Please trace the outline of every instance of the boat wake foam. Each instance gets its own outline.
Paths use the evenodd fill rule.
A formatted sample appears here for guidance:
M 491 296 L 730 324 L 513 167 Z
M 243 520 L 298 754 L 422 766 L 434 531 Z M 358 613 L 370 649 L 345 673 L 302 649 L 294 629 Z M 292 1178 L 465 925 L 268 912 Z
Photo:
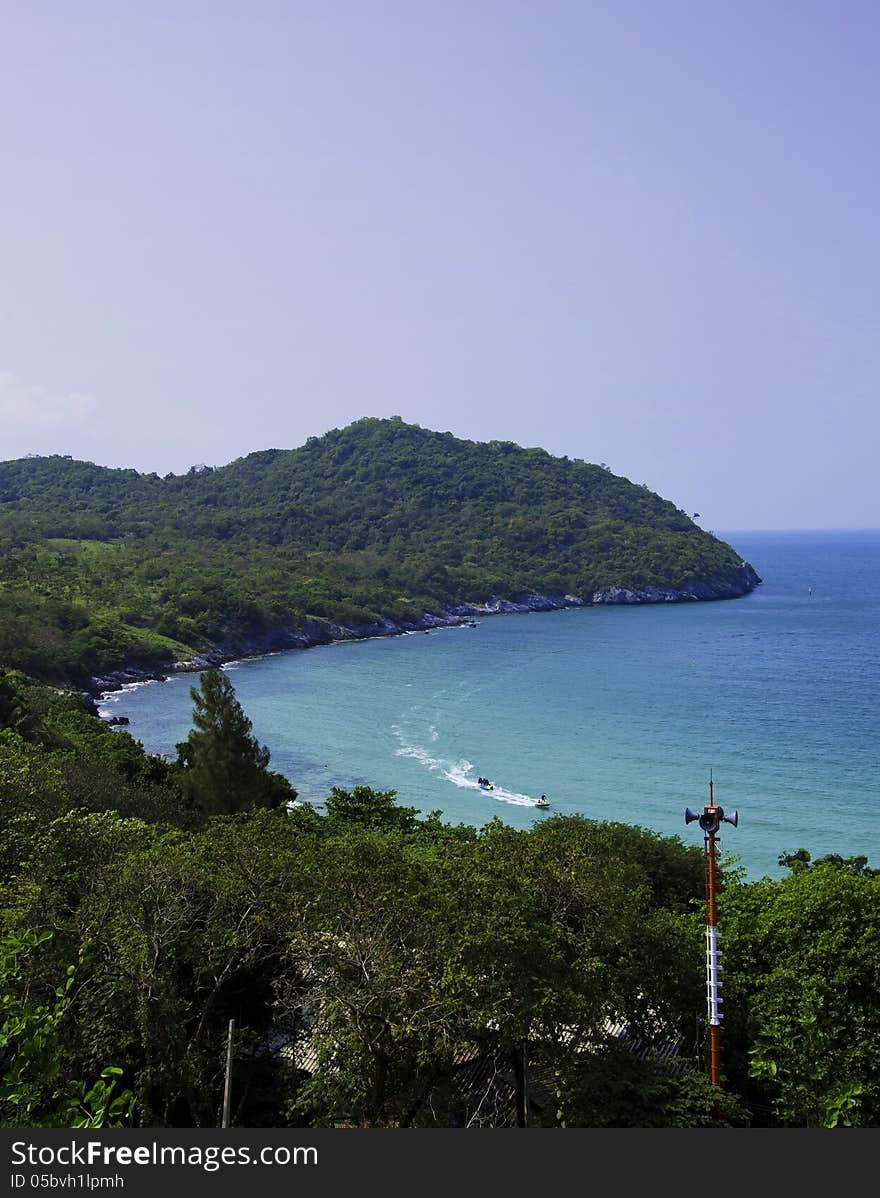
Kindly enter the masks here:
M 445 778 L 459 788 L 470 789 L 502 802 L 522 806 L 534 806 L 535 799 L 525 794 L 510 791 L 496 784 L 491 791 L 484 791 L 478 784 L 473 763 L 463 758 L 455 762 L 450 762 L 434 757 L 421 746 L 404 743 L 404 736 L 398 727 L 393 730 L 402 746 L 395 751 L 395 756 L 412 758 L 431 771 L 442 773 Z

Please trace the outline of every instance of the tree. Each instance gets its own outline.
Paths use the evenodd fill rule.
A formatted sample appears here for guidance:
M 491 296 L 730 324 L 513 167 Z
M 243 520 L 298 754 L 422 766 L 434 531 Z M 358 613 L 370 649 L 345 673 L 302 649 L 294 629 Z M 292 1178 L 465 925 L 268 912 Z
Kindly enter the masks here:
M 8 728 L 16 732 L 26 740 L 34 739 L 34 732 L 37 722 L 35 716 L 16 687 L 11 677 L 4 671 L 0 671 L 0 728 Z
M 724 1090 L 716 1091 L 705 1072 L 677 1059 L 665 1059 L 662 1055 L 634 1051 L 630 1044 L 610 1042 L 594 1052 L 582 1054 L 559 1077 L 557 1119 L 563 1127 L 717 1127 L 716 1100 L 720 1107 L 721 1121 L 726 1125 L 743 1125 L 748 1118 L 736 1095 Z
M 310 1076 L 301 1082 L 291 1111 L 315 1124 L 378 1126 L 462 1125 L 486 1118 L 481 1095 L 469 1080 L 473 1068 L 490 1066 L 514 1088 L 520 1123 L 536 1118 L 526 1069 L 560 1079 L 569 1126 L 588 1120 L 610 1126 L 626 1095 L 614 1107 L 597 1082 L 578 1073 L 584 1060 L 610 1042 L 609 1025 L 623 1023 L 647 1043 L 663 1043 L 690 1022 L 701 988 L 699 939 L 688 905 L 702 888 L 701 857 L 680 844 L 661 845 L 647 867 L 635 851 L 644 843 L 648 857 L 656 839 L 635 829 L 621 830 L 580 819 L 558 819 L 525 833 L 494 821 L 478 834 L 437 837 L 394 826 L 366 826 L 352 818 L 347 827 L 337 818 L 318 848 L 318 862 L 290 925 L 290 979 L 280 985 L 279 1004 L 288 1024 L 300 1028 L 299 1058 L 309 1061 Z M 634 1104 L 628 1124 L 681 1122 L 690 1116 L 670 1110 L 685 1097 L 658 1072 L 657 1093 Z M 592 1092 L 588 1103 L 582 1093 L 587 1081 Z
M 847 857 L 834 853 L 818 858 L 813 863 L 811 853 L 802 847 L 794 852 L 787 852 L 780 855 L 778 859 L 779 864 L 794 872 L 826 865 L 835 868 L 844 869 L 861 876 L 869 877 L 880 875 L 880 869 L 875 869 L 868 866 L 868 858 L 864 855 L 858 855 Z
M 404 832 L 354 826 L 322 841 L 319 862 L 302 897 L 300 915 L 291 921 L 287 973 L 279 988 L 279 1005 L 285 1025 L 299 1029 L 301 1052 L 315 1061 L 310 1076 L 297 1085 L 291 1113 L 313 1125 L 404 1127 L 446 1122 L 442 1092 L 453 1072 L 456 1056 L 466 1045 L 472 1026 L 469 1016 L 471 978 L 447 951 L 455 919 L 456 896 L 436 867 L 440 864 L 428 847 Z
M 345 826 L 384 831 L 395 830 L 409 832 L 416 828 L 418 809 L 398 806 L 395 801 L 396 791 L 381 792 L 365 786 L 355 786 L 351 792 L 334 786 L 326 802 L 327 815 L 332 831 L 344 830 Z
M 229 1018 L 236 1019 L 236 1107 L 243 1101 L 242 1083 L 254 1064 L 253 1053 L 270 1020 L 271 984 L 284 947 L 284 908 L 291 877 L 296 878 L 296 848 L 302 839 L 296 818 L 263 810 L 214 819 L 201 834 L 155 834 L 149 848 L 135 848 L 121 862 L 103 871 L 102 885 L 81 903 L 76 916 L 86 953 L 83 985 L 77 995 L 77 1021 L 68 1046 L 81 1071 L 89 1072 L 111 1043 L 137 1096 L 137 1111 L 148 1126 L 218 1126 L 222 1099 L 225 1036 Z
M 70 1005 L 70 994 L 76 967 L 68 966 L 64 983 L 55 987 L 48 1002 L 35 1001 L 31 996 L 25 958 L 52 937 L 51 931 L 38 934 L 17 930 L 0 937 L 0 1126 L 120 1127 L 130 1125 L 134 1099 L 130 1090 L 114 1095 L 116 1085 L 123 1072 L 118 1066 L 106 1066 L 92 1086 L 81 1080 L 65 1079 L 61 1068 L 58 1031 Z
M 464 958 L 477 982 L 470 1005 L 481 1044 L 510 1060 L 516 1083 L 519 1120 L 526 1122 L 526 1082 L 520 1062 L 552 1069 L 564 1086 L 588 1055 L 601 1052 L 613 1035 L 611 1025 L 623 1026 L 646 1044 L 673 1040 L 687 1020 L 700 987 L 699 956 L 686 907 L 701 883 L 699 856 L 675 841 L 664 842 L 645 830 L 573 817 L 556 817 L 523 834 L 495 820 L 482 831 L 475 871 L 456 883 L 459 911 L 467 911 Z M 579 1125 L 586 1113 L 569 1102 L 568 1125 Z
M 235 696 L 233 685 L 226 674 L 213 669 L 200 674 L 200 689 L 192 687 L 190 691 L 194 704 L 193 727 L 186 741 L 177 745 L 178 778 L 184 794 L 195 807 L 207 814 L 230 814 L 256 807 L 274 808 L 294 800 L 297 792 L 283 776 L 268 769 L 270 751 L 252 736 L 252 725 Z
M 728 1058 L 730 1072 L 749 1073 L 756 1102 L 771 1104 L 777 1122 L 789 1126 L 876 1126 L 880 1115 L 880 1090 L 876 1069 L 880 1038 L 880 877 L 828 859 L 810 866 L 807 853 L 792 855 L 792 874 L 782 879 L 726 888 L 721 900 L 721 922 L 725 930 L 725 992 L 732 1051 Z M 745 1077 L 738 1083 L 745 1091 Z

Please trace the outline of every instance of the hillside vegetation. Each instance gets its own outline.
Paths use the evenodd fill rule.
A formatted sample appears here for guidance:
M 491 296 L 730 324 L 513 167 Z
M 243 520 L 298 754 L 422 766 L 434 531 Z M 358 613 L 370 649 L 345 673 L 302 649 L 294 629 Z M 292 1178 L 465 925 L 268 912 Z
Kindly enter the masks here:
M 57 681 L 84 683 L 91 676 L 133 663 L 161 665 L 222 644 L 245 647 L 257 638 L 301 632 L 313 640 L 347 629 L 357 634 L 386 620 L 410 626 L 426 613 L 444 614 L 452 606 L 534 594 L 579 596 L 587 602 L 607 589 L 682 588 L 694 583 L 733 586 L 743 562 L 732 548 L 700 529 L 674 504 L 604 468 L 504 442 L 475 443 L 401 422 L 368 418 L 292 449 L 255 452 L 221 468 L 195 467 L 186 475 L 161 477 L 53 456 L 0 463 L 0 663 Z
M 704 862 L 700 846 L 634 826 L 556 815 L 519 831 L 495 819 L 481 829 L 420 816 L 391 790 L 333 788 L 319 807 L 295 803 L 295 789 L 273 772 L 225 673 L 206 670 L 193 694 L 193 726 L 173 761 L 149 755 L 125 730 L 114 730 L 86 711 L 81 697 L 0 670 L 0 1126 L 216 1127 L 220 1124 L 229 1020 L 235 1020 L 232 1122 L 235 1127 L 702 1127 L 716 1123 L 773 1127 L 877 1127 L 880 1119 L 880 873 L 862 857 L 817 859 L 803 847 L 779 856 L 789 875 L 747 884 L 733 861 L 718 872 L 718 911 L 724 938 L 724 1090 L 712 1092 L 706 1080 Z

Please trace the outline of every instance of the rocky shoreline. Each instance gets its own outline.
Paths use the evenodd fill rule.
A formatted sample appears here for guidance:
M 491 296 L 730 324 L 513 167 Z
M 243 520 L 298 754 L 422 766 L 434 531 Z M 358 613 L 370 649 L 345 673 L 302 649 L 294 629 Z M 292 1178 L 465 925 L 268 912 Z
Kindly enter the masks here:
M 302 649 L 344 641 L 395 635 L 466 624 L 478 616 L 535 612 L 587 606 L 699 602 L 743 597 L 762 582 L 750 564 L 742 561 L 735 578 L 712 583 L 696 580 L 681 588 L 646 588 L 637 590 L 615 587 L 595 592 L 587 599 L 571 594 L 558 595 L 530 594 L 511 600 L 494 598 L 483 604 L 464 604 L 442 609 L 440 616 L 428 612 L 413 622 L 393 621 L 383 616 L 377 624 L 345 626 L 311 617 L 294 629 L 281 629 L 220 644 L 186 661 L 171 661 L 159 668 L 133 665 L 90 678 L 86 695 L 90 706 L 103 694 L 114 692 L 134 683 L 166 681 L 172 673 L 196 672 L 221 666 L 231 661 L 295 649 Z

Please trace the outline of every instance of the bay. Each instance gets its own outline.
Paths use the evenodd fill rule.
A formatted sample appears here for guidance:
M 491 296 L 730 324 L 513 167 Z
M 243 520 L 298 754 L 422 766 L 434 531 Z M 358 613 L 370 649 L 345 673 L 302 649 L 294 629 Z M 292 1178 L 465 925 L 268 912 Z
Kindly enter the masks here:
M 302 799 L 320 806 L 333 786 L 365 785 L 397 791 L 398 801 L 424 812 L 439 810 L 447 821 L 480 826 L 495 816 L 518 828 L 561 813 L 632 823 L 700 845 L 698 824 L 685 825 L 684 810 L 706 804 L 711 773 L 717 803 L 738 814 L 738 826 L 723 825 L 722 849 L 737 859 L 749 878 L 782 876 L 778 855 L 804 846 L 813 856 L 865 854 L 880 868 L 880 827 L 877 822 L 880 668 L 880 532 L 721 533 L 764 579 L 758 590 L 740 600 L 662 605 L 600 607 L 479 618 L 478 625 L 326 646 L 229 664 L 226 668 L 259 740 L 271 749 L 273 767 L 290 778 Z M 170 756 L 191 725 L 193 675 L 182 674 L 105 696 L 102 710 L 130 718 L 130 731 L 150 751 Z M 552 801 L 548 812 L 533 807 L 542 793 Z M 495 784 L 491 794 L 478 789 L 481 774 Z

